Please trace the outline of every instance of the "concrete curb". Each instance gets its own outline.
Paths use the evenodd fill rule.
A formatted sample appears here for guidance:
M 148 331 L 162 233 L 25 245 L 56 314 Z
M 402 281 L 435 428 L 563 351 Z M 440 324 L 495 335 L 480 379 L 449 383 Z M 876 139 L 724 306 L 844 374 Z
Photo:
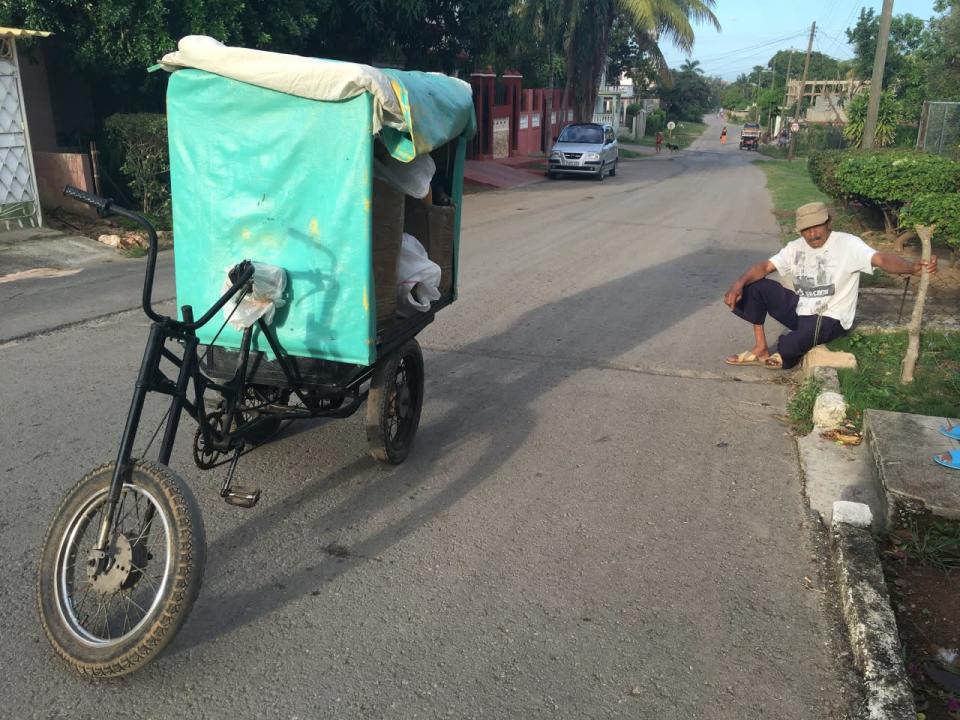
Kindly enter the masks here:
M 831 534 L 831 547 L 841 594 L 843 612 L 856 665 L 862 676 L 865 695 L 862 717 L 872 720 L 916 720 L 916 709 L 911 688 L 901 660 L 902 654 L 896 624 L 874 540 L 870 532 L 870 510 L 863 504 L 838 501 L 834 506 Z
M 830 547 L 833 564 L 840 590 L 842 612 L 856 666 L 861 676 L 864 701 L 859 717 L 871 720 L 916 720 L 916 710 L 911 687 L 903 663 L 898 631 L 873 533 L 886 531 L 886 497 L 877 477 L 868 446 L 839 447 L 819 436 L 824 427 L 816 427 L 807 437 L 798 439 L 798 449 L 805 478 L 808 500 L 830 528 Z M 811 374 L 821 383 L 821 395 L 840 393 L 836 370 L 816 367 Z M 849 502 L 855 498 L 866 502 Z

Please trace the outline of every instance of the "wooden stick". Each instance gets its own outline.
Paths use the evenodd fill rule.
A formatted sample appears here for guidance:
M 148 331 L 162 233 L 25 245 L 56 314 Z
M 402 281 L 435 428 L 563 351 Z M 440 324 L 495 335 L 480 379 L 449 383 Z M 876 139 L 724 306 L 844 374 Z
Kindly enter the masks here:
M 914 378 L 914 371 L 919 352 L 920 333 L 923 310 L 929 284 L 929 273 L 925 266 L 921 272 L 918 291 L 911 319 L 907 327 L 908 331 L 908 346 L 904 357 L 901 376 L 900 380 L 901 384 L 911 383 Z M 916 229 L 922 245 L 922 261 L 926 263 L 930 261 L 931 255 L 931 238 L 935 226 L 925 226 L 917 225 Z

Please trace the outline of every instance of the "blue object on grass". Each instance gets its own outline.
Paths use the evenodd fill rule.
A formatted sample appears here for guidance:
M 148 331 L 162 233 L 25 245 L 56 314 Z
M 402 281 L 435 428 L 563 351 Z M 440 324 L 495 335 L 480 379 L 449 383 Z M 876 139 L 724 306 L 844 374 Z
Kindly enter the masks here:
M 932 457 L 937 463 L 949 468 L 960 470 L 960 450 L 951 450 L 947 452 L 935 455 Z M 944 458 L 949 456 L 949 460 Z
M 948 422 L 948 426 L 941 426 L 939 429 L 940 433 L 948 437 L 956 440 L 960 440 L 960 425 L 954 425 Z

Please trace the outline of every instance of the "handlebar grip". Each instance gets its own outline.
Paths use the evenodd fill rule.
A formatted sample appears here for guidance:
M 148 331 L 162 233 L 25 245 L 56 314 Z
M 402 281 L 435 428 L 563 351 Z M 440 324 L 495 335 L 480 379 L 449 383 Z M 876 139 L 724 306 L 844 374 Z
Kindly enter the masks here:
M 68 185 L 64 187 L 63 195 L 96 208 L 101 215 L 108 212 L 113 201 L 112 199 L 107 199 L 81 190 L 73 186 Z

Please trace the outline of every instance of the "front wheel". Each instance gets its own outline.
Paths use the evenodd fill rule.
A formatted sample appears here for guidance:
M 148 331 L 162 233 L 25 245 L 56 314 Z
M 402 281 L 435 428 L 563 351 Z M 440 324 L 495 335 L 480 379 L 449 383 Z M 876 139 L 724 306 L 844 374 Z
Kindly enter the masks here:
M 616 176 L 617 166 L 617 160 L 615 160 L 609 174 L 612 178 Z
M 367 400 L 366 429 L 369 451 L 376 460 L 392 464 L 402 463 L 410 452 L 420 419 L 424 390 L 424 370 L 422 353 L 419 345 L 415 339 L 411 339 L 385 361 L 377 366 L 374 372 Z
M 184 622 L 200 590 L 205 556 L 204 530 L 198 505 L 187 485 L 166 466 L 137 460 L 120 494 L 109 538 L 106 566 L 97 571 L 96 546 L 100 523 L 107 506 L 114 463 L 102 465 L 83 477 L 61 503 L 47 533 L 40 562 L 38 582 L 38 607 L 43 628 L 55 652 L 79 674 L 90 677 L 113 677 L 128 674 L 149 661 L 171 641 Z

